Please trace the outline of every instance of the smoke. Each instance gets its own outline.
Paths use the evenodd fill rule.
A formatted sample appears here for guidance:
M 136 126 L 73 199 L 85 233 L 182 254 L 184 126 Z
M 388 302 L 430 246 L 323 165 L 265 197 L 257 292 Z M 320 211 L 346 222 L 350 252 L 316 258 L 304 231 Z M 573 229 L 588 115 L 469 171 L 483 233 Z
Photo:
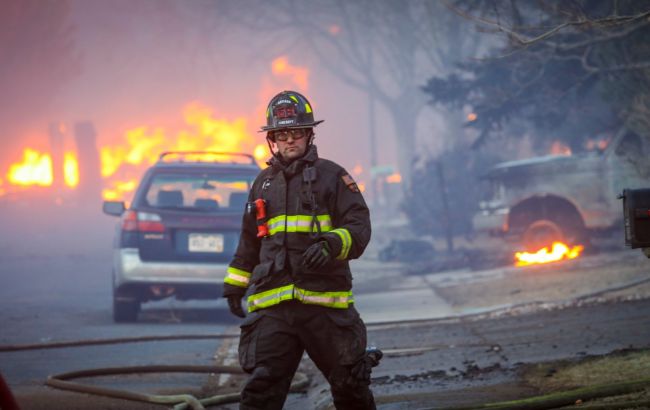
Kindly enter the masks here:
M 322 42 L 337 41 L 347 47 L 353 35 L 361 59 L 381 49 L 392 55 L 385 61 L 379 53 L 367 65 L 367 73 L 379 80 L 374 94 L 355 83 L 365 80 L 365 66 L 353 73 L 343 58 L 356 59 L 356 54 L 341 55 L 336 46 L 314 48 L 313 39 L 297 35 L 299 27 L 271 27 L 257 10 L 274 8 L 262 2 L 142 0 L 135 2 L 124 0 L 90 2 L 83 0 L 51 1 L 7 0 L 0 7 L 0 41 L 15 53 L 11 64 L 3 64 L 0 82 L 11 85 L 8 101 L 12 101 L 11 115 L 0 114 L 0 133 L 4 143 L 0 155 L 0 193 L 8 187 L 6 174 L 12 164 L 21 161 L 25 147 L 44 153 L 50 152 L 49 124 L 62 124 L 65 149 L 75 148 L 74 126 L 86 120 L 94 125 L 98 152 L 119 152 L 131 136 L 176 135 L 189 130 L 183 112 L 190 103 L 209 107 L 214 118 L 231 121 L 245 117 L 247 133 L 263 144 L 265 135 L 256 132 L 264 121 L 264 109 L 272 95 L 289 87 L 306 93 L 313 106 L 316 118 L 326 120 L 315 130 L 320 156 L 334 160 L 353 173 L 358 182 L 371 189 L 371 155 L 378 169 L 409 172 L 411 167 L 403 161 L 422 145 L 431 156 L 449 147 L 447 117 L 438 115 L 426 106 L 420 87 L 435 69 L 427 54 L 435 44 L 451 57 L 441 57 L 451 66 L 459 54 L 460 46 L 444 46 L 433 36 L 421 45 L 406 28 L 413 22 L 435 28 L 428 19 L 443 15 L 418 13 L 427 4 L 418 3 L 405 12 L 390 2 L 381 2 L 381 7 L 394 13 L 376 12 L 369 16 L 360 5 L 350 5 L 354 10 L 352 27 L 342 19 L 348 6 L 333 11 L 325 1 L 300 6 L 311 29 L 323 31 Z M 65 206 L 88 208 L 100 219 L 100 203 L 78 195 L 63 202 Z M 389 192 L 393 205 L 399 200 L 401 187 L 394 184 Z M 383 95 L 378 89 L 389 82 Z M 406 79 L 409 87 L 399 90 Z M 374 133 L 373 146 L 370 141 L 371 129 Z

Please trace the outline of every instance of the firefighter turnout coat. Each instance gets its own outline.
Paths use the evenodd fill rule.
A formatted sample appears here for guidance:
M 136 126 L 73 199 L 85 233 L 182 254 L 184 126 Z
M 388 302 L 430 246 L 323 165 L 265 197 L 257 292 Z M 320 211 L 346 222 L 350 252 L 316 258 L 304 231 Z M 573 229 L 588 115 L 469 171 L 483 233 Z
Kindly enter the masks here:
M 273 306 L 285 301 L 294 300 L 302 303 L 344 309 L 353 303 L 352 279 L 348 261 L 361 256 L 370 239 L 371 228 L 368 208 L 356 183 L 344 169 L 335 163 L 318 157 L 316 147 L 312 145 L 304 156 L 286 165 L 275 156 L 268 162 L 270 166 L 261 172 L 254 182 L 248 198 L 247 210 L 244 214 L 240 239 L 235 255 L 227 270 L 224 287 L 224 296 L 248 294 L 248 311 L 252 312 Z M 332 253 L 332 258 L 325 266 L 315 271 L 307 269 L 303 264 L 303 254 L 309 246 L 320 240 L 326 241 Z M 263 199 L 266 205 L 266 218 L 258 221 L 252 201 Z M 258 237 L 258 223 L 266 223 L 269 233 L 263 237 Z

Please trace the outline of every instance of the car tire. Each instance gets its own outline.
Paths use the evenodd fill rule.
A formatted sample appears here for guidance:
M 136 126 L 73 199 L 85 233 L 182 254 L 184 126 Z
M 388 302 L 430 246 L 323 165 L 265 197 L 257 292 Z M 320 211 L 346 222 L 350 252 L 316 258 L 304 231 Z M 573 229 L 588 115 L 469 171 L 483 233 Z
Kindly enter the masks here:
M 136 322 L 141 307 L 141 303 L 136 296 L 118 289 L 116 286 L 116 278 L 115 271 L 112 271 L 111 278 L 112 285 L 113 317 L 114 322 L 119 323 L 125 323 Z
M 123 323 L 136 322 L 140 308 L 140 302 L 136 300 L 128 301 L 118 301 L 114 296 L 113 303 L 113 316 L 114 322 L 119 323 Z

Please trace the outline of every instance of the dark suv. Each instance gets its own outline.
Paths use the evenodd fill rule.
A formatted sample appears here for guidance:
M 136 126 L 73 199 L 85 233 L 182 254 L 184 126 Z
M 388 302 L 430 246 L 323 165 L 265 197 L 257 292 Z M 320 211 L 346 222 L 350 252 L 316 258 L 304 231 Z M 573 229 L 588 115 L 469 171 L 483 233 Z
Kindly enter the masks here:
M 106 214 L 122 217 L 116 229 L 112 273 L 113 281 L 113 317 L 116 322 L 136 321 L 141 303 L 173 296 L 180 300 L 197 299 L 215 299 L 219 297 L 228 264 L 238 244 L 241 222 L 249 190 L 260 169 L 251 155 L 237 153 L 189 152 L 167 152 L 160 155 L 158 162 L 148 170 L 142 179 L 128 210 L 124 202 L 104 201 L 103 210 Z

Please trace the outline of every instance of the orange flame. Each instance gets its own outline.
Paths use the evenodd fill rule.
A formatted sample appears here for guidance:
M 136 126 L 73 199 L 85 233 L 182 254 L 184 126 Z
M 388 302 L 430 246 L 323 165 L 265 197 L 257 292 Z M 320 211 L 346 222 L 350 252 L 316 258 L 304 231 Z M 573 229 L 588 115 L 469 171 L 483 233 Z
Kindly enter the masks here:
M 279 81 L 263 79 L 261 97 L 265 101 L 263 107 L 248 115 L 234 118 L 218 118 L 214 116 L 211 109 L 197 102 L 190 103 L 184 108 L 183 117 L 188 129 L 171 133 L 162 128 L 142 126 L 126 130 L 122 142 L 103 144 L 99 149 L 101 167 L 100 172 L 105 188 L 102 193 L 104 198 L 116 200 L 123 199 L 136 188 L 137 184 L 146 168 L 156 162 L 160 153 L 167 151 L 207 151 L 252 153 L 257 163 L 262 167 L 270 154 L 265 143 L 259 143 L 264 137 L 248 130 L 249 117 L 254 118 L 256 123 L 263 118 L 266 107 L 266 101 L 280 89 L 296 88 L 302 92 L 307 92 L 309 71 L 306 67 L 293 66 L 286 56 L 281 56 L 272 61 L 271 68 L 272 73 Z M 50 155 L 25 148 L 23 163 L 16 163 L 11 166 L 4 181 L 0 180 L 0 197 L 6 193 L 10 185 L 32 185 L 51 186 L 53 182 L 52 160 Z M 73 152 L 64 152 L 63 176 L 65 185 L 71 188 L 77 188 L 80 180 L 78 160 Z M 65 133 L 64 125 L 60 124 L 60 132 Z
M 247 130 L 247 120 L 242 117 L 231 120 L 220 118 L 215 118 L 211 109 L 197 102 L 193 102 L 184 107 L 184 122 L 190 126 L 190 130 L 182 130 L 173 135 L 167 133 L 161 127 L 151 130 L 144 126 L 125 131 L 125 144 L 114 146 L 106 146 L 99 149 L 102 167 L 101 173 L 103 177 L 109 179 L 108 186 L 103 192 L 104 199 L 116 200 L 124 197 L 135 189 L 141 172 L 148 166 L 156 162 L 160 153 L 167 151 L 206 151 L 229 152 L 252 152 L 258 164 L 262 162 L 268 157 L 266 145 L 257 144 L 256 136 Z
M 73 188 L 77 186 L 79 182 L 79 177 L 78 162 L 76 156 L 73 152 L 65 152 L 64 157 L 64 178 L 65 184 L 69 187 Z
M 550 150 L 550 154 L 555 155 L 563 155 L 568 156 L 572 155 L 572 150 L 565 144 L 559 141 L 554 141 L 551 146 Z
M 561 242 L 553 242 L 550 253 L 547 246 L 534 253 L 522 252 L 516 252 L 515 254 L 516 266 L 525 266 L 535 264 L 543 264 L 557 261 L 565 259 L 574 259 L 578 257 L 585 248 L 581 245 L 577 245 L 570 248 L 565 244 Z
M 110 187 L 103 190 L 102 195 L 105 200 L 120 200 L 124 199 L 127 195 L 135 190 L 137 186 L 137 180 L 133 179 L 128 181 L 110 181 Z
M 255 147 L 255 148 L 253 152 L 254 157 L 258 163 L 259 164 L 263 163 L 268 157 L 269 155 L 267 146 L 263 145 L 264 144 L 260 144 Z
M 287 56 L 281 56 L 272 61 L 272 70 L 273 74 L 277 75 L 281 75 L 290 76 L 293 82 L 297 84 L 300 89 L 305 92 L 307 91 L 308 83 L 308 76 L 309 72 L 307 68 L 296 66 L 291 65 L 288 60 Z
M 606 149 L 609 144 L 609 140 L 602 138 L 604 139 L 589 139 L 585 144 L 585 148 L 590 151 L 597 150 L 595 149 L 602 151 Z
M 398 173 L 394 173 L 392 174 L 387 176 L 386 178 L 386 182 L 389 183 L 393 184 L 394 183 L 400 183 L 402 180 L 402 178 L 400 174 Z
M 34 185 L 43 186 L 51 186 L 53 182 L 52 163 L 50 155 L 40 153 L 37 151 L 26 147 L 23 153 L 23 159 L 22 163 L 16 163 L 11 166 L 7 175 L 7 179 L 11 184 L 26 186 Z

